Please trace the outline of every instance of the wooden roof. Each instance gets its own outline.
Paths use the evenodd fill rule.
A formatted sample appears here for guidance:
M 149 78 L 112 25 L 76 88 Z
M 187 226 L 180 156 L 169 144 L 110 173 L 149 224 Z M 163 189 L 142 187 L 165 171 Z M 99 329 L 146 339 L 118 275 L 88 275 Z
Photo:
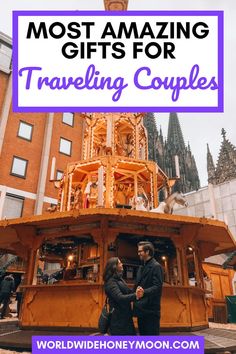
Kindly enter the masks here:
M 55 237 L 70 236 L 76 234 L 86 235 L 96 229 L 100 229 L 104 223 L 110 228 L 119 232 L 141 235 L 167 237 L 183 235 L 187 242 L 195 241 L 201 244 L 203 251 L 207 249 L 205 257 L 235 250 L 236 244 L 233 237 L 225 223 L 217 220 L 202 218 L 154 213 L 124 209 L 113 209 L 98 208 L 94 209 L 84 209 L 67 212 L 59 212 L 15 219 L 4 220 L 0 221 L 0 249 L 26 257 L 26 253 L 32 246 L 35 241 L 41 242 L 42 237 Z

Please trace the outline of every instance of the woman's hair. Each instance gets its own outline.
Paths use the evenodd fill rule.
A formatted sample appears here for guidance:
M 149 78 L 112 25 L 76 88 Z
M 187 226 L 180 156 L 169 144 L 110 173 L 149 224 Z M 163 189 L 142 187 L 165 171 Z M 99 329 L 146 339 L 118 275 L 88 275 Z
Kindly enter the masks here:
M 111 257 L 107 262 L 103 275 L 103 281 L 106 282 L 115 274 L 117 274 L 117 267 L 119 258 L 117 257 Z

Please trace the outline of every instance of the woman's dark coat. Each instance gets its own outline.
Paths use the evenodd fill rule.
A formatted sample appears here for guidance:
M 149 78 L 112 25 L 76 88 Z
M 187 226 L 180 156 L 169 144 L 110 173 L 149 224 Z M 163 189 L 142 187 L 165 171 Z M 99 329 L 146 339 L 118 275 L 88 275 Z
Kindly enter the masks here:
M 135 300 L 136 296 L 128 287 L 122 278 L 117 275 L 113 275 L 105 284 L 105 292 L 108 298 L 108 301 L 110 306 L 110 310 L 115 309 L 112 313 L 111 321 L 110 326 L 110 335 L 136 335 L 132 317 L 131 302 Z

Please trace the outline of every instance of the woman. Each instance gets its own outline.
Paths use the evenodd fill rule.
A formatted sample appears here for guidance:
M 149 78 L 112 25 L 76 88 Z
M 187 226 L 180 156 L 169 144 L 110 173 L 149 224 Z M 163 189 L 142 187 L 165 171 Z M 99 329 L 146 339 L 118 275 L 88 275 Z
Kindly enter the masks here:
M 123 269 L 123 265 L 118 257 L 113 257 L 108 260 L 106 265 L 103 277 L 104 282 L 105 292 L 107 296 L 109 304 L 111 311 L 113 308 L 110 325 L 110 334 L 113 335 L 136 335 L 136 334 L 132 317 L 131 302 L 136 299 L 136 294 L 130 290 L 125 282 L 122 278 Z M 139 293 L 137 296 L 140 297 L 143 295 Z

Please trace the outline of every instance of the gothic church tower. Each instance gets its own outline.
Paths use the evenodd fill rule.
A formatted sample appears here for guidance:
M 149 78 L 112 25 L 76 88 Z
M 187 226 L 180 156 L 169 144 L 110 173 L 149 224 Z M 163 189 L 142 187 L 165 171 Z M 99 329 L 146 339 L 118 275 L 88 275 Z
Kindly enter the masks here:
M 178 190 L 184 193 L 199 189 L 200 183 L 197 169 L 195 159 L 191 151 L 190 145 L 186 146 L 184 140 L 178 117 L 176 113 L 170 113 L 168 129 L 167 141 L 163 139 L 162 131 L 158 132 L 156 125 L 155 118 L 153 113 L 148 113 L 144 121 L 145 126 L 148 132 L 149 150 L 149 158 L 157 162 L 158 164 L 171 179 L 177 177 L 176 164 L 176 155 L 179 162 L 180 176 L 172 190 L 174 191 Z
M 217 163 L 215 168 L 214 164 L 213 159 L 208 146 L 207 157 L 208 182 L 216 185 L 236 178 L 236 148 L 226 137 L 226 133 L 223 128 L 221 133 L 223 138 L 221 145 Z

